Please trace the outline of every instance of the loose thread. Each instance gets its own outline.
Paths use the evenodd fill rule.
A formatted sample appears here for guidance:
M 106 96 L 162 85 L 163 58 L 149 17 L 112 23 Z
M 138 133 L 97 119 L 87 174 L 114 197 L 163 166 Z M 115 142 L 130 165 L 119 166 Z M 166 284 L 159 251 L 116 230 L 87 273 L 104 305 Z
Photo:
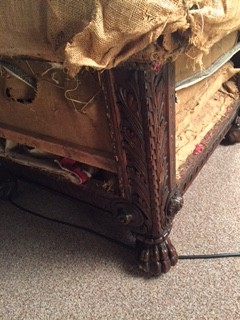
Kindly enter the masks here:
M 80 81 L 76 80 L 76 84 L 75 88 L 66 90 L 64 94 L 65 98 L 70 101 L 72 103 L 75 110 L 84 114 L 86 114 L 86 112 L 85 110 L 88 106 L 96 97 L 102 90 L 101 88 L 94 96 L 91 97 L 89 101 L 83 101 L 71 98 L 69 95 L 70 92 L 73 92 L 77 90 L 79 86 Z M 84 105 L 80 110 L 75 106 L 75 103 L 81 104 L 85 104 Z

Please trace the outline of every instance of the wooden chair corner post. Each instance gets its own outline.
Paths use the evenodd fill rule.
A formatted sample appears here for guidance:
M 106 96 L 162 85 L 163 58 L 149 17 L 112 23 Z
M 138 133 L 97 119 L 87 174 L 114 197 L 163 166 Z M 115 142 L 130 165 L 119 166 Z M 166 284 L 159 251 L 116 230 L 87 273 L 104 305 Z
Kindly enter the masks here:
M 119 198 L 112 203 L 113 212 L 119 221 L 128 226 L 136 235 L 137 245 L 139 252 L 139 267 L 146 272 L 156 275 L 166 272 L 177 263 L 178 257 L 176 251 L 169 238 L 173 217 L 182 206 L 182 197 L 176 189 L 175 158 L 175 109 L 174 66 L 169 63 L 162 66 L 157 73 L 148 67 L 138 66 L 121 67 L 106 71 L 102 75 L 102 83 L 106 100 L 107 113 L 115 158 L 118 170 L 119 190 Z

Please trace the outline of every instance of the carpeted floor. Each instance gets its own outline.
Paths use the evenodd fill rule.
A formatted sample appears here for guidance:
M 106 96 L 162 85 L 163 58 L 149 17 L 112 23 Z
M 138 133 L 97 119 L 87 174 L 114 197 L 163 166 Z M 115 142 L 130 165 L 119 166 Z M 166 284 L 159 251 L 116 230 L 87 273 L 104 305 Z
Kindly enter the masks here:
M 166 319 L 172 320 L 197 319 L 220 319 L 225 320 L 240 319 L 240 258 L 228 258 L 212 260 L 182 260 L 168 273 L 159 278 L 144 279 L 135 267 L 135 256 L 131 251 L 87 232 L 41 219 L 18 209 L 8 202 L 0 201 L 0 319 L 7 320 L 17 319 L 29 320 L 108 319 L 112 320 L 129 319 L 139 320 Z M 240 251 L 240 145 L 229 147 L 219 147 L 206 165 L 185 196 L 185 205 L 176 218 L 171 238 L 177 249 L 179 254 L 196 254 Z M 117 230 L 115 224 L 105 228 L 107 218 L 105 214 L 79 202 L 33 185 L 21 182 L 15 200 L 18 204 L 46 216 L 95 229 L 118 239 L 124 238 L 127 243 L 133 239 L 123 230 Z

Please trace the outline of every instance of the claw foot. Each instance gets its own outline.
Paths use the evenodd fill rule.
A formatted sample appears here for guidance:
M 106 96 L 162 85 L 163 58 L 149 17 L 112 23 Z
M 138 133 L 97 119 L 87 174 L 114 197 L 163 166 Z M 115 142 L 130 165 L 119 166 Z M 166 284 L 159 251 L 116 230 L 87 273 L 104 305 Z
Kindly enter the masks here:
M 176 265 L 178 260 L 178 256 L 176 250 L 172 244 L 168 236 L 166 236 L 156 240 L 151 239 L 147 239 L 143 242 L 142 240 L 138 241 L 138 246 L 140 254 L 139 255 L 139 268 L 145 272 L 153 275 L 158 276 L 169 271 L 172 266 Z

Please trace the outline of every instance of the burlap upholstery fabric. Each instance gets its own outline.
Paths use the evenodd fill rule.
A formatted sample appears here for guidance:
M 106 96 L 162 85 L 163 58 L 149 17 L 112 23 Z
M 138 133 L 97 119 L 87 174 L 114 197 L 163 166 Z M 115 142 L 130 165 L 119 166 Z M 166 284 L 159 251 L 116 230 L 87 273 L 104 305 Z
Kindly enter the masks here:
M 240 0 L 125 0 L 91 0 L 85 1 L 65 0 L 0 0 L 0 29 L 1 33 L 0 42 L 0 55 L 9 57 L 26 56 L 56 62 L 63 62 L 71 75 L 75 75 L 83 65 L 100 69 L 111 68 L 132 57 L 148 61 L 157 60 L 163 62 L 170 57 L 175 58 L 181 51 L 200 63 L 202 55 L 208 52 L 212 45 L 231 32 L 240 28 Z M 157 41 L 162 34 L 161 42 Z
M 75 34 L 81 32 L 87 24 L 91 21 L 94 10 L 94 0 L 87 0 L 87 4 L 81 3 L 84 1 L 66 0 L 14 0 L 0 0 L 0 30 L 1 34 L 0 41 L 0 55 L 5 56 L 26 56 L 57 62 L 64 61 L 64 49 L 68 41 L 70 41 Z

